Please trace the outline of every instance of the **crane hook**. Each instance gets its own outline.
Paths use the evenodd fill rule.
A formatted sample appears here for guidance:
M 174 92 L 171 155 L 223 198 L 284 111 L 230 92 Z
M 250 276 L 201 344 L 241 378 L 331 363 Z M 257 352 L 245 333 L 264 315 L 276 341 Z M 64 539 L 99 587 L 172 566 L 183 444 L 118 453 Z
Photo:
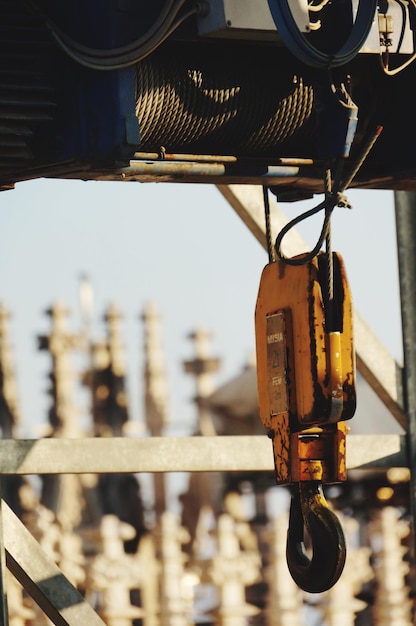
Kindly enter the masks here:
M 293 493 L 291 502 L 286 551 L 287 562 L 290 573 L 293 579 L 300 588 L 307 592 L 314 593 L 321 593 L 332 587 L 338 580 L 343 570 L 346 557 L 346 548 L 344 534 L 340 523 L 337 517 L 329 508 L 322 491 L 322 485 L 317 481 L 307 481 L 298 483 L 299 488 Z M 311 560 L 305 552 L 304 535 L 305 526 L 311 538 L 313 554 Z

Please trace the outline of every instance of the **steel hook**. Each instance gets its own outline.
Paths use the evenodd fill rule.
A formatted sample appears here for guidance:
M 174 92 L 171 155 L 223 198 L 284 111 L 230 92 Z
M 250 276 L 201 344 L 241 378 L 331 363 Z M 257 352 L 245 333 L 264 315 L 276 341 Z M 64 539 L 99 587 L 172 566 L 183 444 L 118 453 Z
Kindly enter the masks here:
M 346 553 L 345 539 L 341 525 L 337 517 L 329 508 L 322 491 L 322 484 L 316 481 L 298 482 L 299 488 L 293 491 L 291 503 L 286 551 L 287 563 L 291 576 L 298 586 L 305 591 L 312 593 L 321 593 L 332 587 L 338 580 L 344 568 Z M 312 558 L 308 556 L 305 551 L 304 534 L 305 527 L 310 536 L 312 544 Z

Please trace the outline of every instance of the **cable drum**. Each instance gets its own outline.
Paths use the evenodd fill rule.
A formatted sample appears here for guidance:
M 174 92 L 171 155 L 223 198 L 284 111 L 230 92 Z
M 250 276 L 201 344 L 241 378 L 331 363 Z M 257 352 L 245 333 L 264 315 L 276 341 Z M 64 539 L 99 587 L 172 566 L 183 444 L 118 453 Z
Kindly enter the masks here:
M 141 141 L 140 150 L 159 151 L 162 145 L 169 152 L 189 152 L 207 154 L 232 154 L 250 157 L 278 156 L 280 145 L 287 151 L 292 144 L 298 156 L 309 150 L 314 133 L 313 114 L 314 93 L 312 87 L 305 83 L 303 79 L 284 72 L 272 84 L 267 72 L 259 69 L 254 60 L 244 59 L 200 59 L 192 63 L 186 54 L 158 52 L 136 65 L 136 112 L 139 122 Z

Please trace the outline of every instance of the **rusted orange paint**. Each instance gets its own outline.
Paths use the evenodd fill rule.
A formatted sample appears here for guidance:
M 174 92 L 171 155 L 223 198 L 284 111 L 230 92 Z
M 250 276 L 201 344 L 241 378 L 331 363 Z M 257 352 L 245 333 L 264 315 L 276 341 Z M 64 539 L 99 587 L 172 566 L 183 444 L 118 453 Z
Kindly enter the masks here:
M 267 265 L 263 270 L 257 299 L 255 319 L 256 337 L 258 393 L 260 417 L 264 425 L 272 434 L 277 482 L 283 484 L 305 480 L 319 480 L 325 482 L 345 481 L 345 420 L 350 419 L 355 411 L 355 359 L 353 345 L 352 300 L 342 258 L 337 254 L 338 308 L 339 327 L 335 333 L 327 333 L 320 269 L 317 257 L 304 265 L 292 266 L 279 261 Z M 310 426 L 319 426 L 313 434 Z

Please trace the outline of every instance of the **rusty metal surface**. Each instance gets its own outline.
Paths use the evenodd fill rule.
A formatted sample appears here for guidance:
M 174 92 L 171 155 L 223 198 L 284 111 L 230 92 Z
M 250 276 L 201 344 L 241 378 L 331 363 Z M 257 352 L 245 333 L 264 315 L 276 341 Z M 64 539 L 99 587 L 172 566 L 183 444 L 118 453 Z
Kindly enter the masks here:
M 157 153 L 148 153 L 151 158 L 131 162 L 130 166 L 95 169 L 88 165 L 80 163 L 63 163 L 48 167 L 26 168 L 24 172 L 17 170 L 11 173 L 13 183 L 6 182 L 0 185 L 0 190 L 5 190 L 13 187 L 15 183 L 41 178 L 124 182 L 131 181 L 146 183 L 174 183 L 213 184 L 218 186 L 239 185 L 264 185 L 276 187 L 284 194 L 290 194 L 299 199 L 307 198 L 314 194 L 322 194 L 324 190 L 321 167 L 311 159 L 280 159 L 280 165 L 260 165 L 243 163 L 234 157 L 226 157 L 221 161 L 217 161 L 215 156 L 197 155 L 195 160 L 185 159 L 181 163 L 172 159 L 160 160 Z M 358 177 L 351 183 L 350 188 L 357 189 L 392 190 L 416 191 L 416 170 L 397 175 L 375 176 L 370 180 L 360 181 Z M 169 155 L 173 157 L 184 155 Z
M 395 205 L 399 276 L 404 362 L 403 384 L 404 390 L 404 405 L 406 409 L 406 419 L 407 423 L 409 464 L 411 469 L 410 502 L 413 519 L 413 545 L 416 546 L 416 475 L 415 471 L 416 463 L 416 286 L 415 282 L 416 256 L 415 240 L 416 234 L 416 193 L 394 193 Z
M 264 269 L 261 277 L 255 313 L 257 365 L 260 417 L 263 423 L 276 414 L 271 410 L 268 378 L 270 373 L 268 367 L 268 352 L 270 348 L 278 358 L 277 342 L 272 346 L 268 343 L 275 336 L 268 333 L 267 324 L 269 317 L 281 312 L 291 311 L 292 333 L 287 335 L 286 352 L 288 361 L 286 374 L 282 377 L 278 360 L 272 364 L 271 373 L 276 375 L 276 382 L 280 389 L 287 385 L 289 400 L 289 412 L 291 423 L 305 427 L 309 424 L 320 424 L 349 419 L 354 415 L 356 403 L 355 396 L 355 375 L 352 320 L 352 301 L 342 257 L 335 253 L 334 277 L 339 294 L 334 298 L 336 315 L 340 317 L 339 323 L 339 360 L 342 366 L 336 380 L 333 375 L 334 363 L 330 362 L 328 344 L 332 334 L 325 319 L 324 304 L 324 281 L 321 275 L 325 255 L 318 255 L 305 264 L 293 265 L 280 261 L 269 264 Z M 340 387 L 342 393 L 339 414 L 334 416 L 334 393 Z M 275 426 L 267 424 L 271 429 Z

